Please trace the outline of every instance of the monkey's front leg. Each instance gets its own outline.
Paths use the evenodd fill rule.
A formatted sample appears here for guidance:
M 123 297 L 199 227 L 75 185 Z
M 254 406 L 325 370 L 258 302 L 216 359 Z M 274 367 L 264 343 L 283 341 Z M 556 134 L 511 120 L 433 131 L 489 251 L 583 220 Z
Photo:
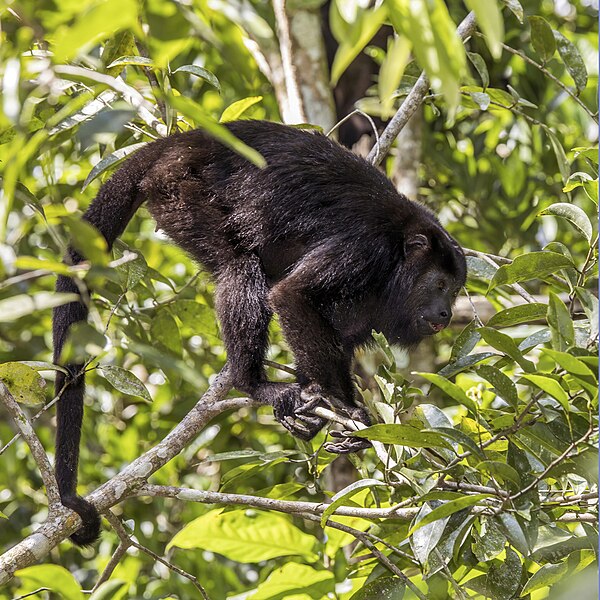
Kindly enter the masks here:
M 279 315 L 284 334 L 295 356 L 298 382 L 302 387 L 300 398 L 301 402 L 293 407 L 294 416 L 290 418 L 288 406 L 282 411 L 275 410 L 276 417 L 291 431 L 294 423 L 310 416 L 315 419 L 315 426 L 321 419 L 313 414 L 313 410 L 317 405 L 327 406 L 349 418 L 367 425 L 371 422 L 366 410 L 355 403 L 356 392 L 351 379 L 352 354 L 343 347 L 333 328 L 321 314 L 300 285 L 301 281 L 292 275 L 279 283 L 272 290 L 269 297 L 272 306 Z M 371 445 L 367 440 L 345 436 L 341 440 L 327 445 L 328 451 L 339 453 L 355 452 Z

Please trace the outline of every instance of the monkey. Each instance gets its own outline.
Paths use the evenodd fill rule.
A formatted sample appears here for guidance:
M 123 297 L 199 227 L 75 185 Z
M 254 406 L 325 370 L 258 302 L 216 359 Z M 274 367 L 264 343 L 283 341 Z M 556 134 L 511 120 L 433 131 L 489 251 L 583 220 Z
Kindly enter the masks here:
M 159 228 L 212 275 L 216 283 L 215 306 L 227 354 L 227 367 L 233 386 L 259 403 L 272 406 L 275 418 L 294 436 L 310 441 L 326 422 L 310 411 L 319 403 L 333 399 L 351 417 L 369 426 L 371 420 L 358 401 L 351 374 L 354 349 L 370 344 L 373 329 L 383 333 L 390 342 L 407 348 L 445 328 L 450 322 L 454 300 L 467 279 L 464 251 L 426 207 L 401 195 L 381 171 L 320 133 L 260 120 L 243 120 L 226 124 L 231 133 L 264 156 L 267 165 L 261 169 L 201 130 L 191 130 L 148 143 L 130 156 L 101 187 L 82 217 L 101 232 L 110 248 L 144 201 Z M 79 514 L 83 524 L 70 538 L 78 545 L 89 545 L 99 537 L 100 517 L 94 506 L 76 494 L 77 473 L 83 411 L 84 383 L 83 364 L 68 364 L 56 377 L 56 393 L 65 388 L 58 403 L 55 470 L 62 503 Z M 274 313 L 279 316 L 281 328 L 295 359 L 296 383 L 268 382 L 264 368 L 269 324 Z M 53 314 L 54 363 L 61 364 L 61 352 L 71 325 L 87 318 L 88 310 L 73 279 L 59 274 L 55 290 L 80 294 L 80 300 L 55 307 Z M 327 448 L 336 453 L 355 452 L 369 443 L 359 438 L 338 439 Z M 75 265 L 85 258 L 70 247 L 64 261 Z

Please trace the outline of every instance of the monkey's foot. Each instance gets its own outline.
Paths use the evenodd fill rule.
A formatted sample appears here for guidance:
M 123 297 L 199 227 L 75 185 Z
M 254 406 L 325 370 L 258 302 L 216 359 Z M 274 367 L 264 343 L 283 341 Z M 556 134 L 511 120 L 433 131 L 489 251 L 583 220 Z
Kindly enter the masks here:
M 312 409 L 324 399 L 309 388 L 303 389 L 299 384 L 288 384 L 278 390 L 276 397 L 272 401 L 275 418 L 296 437 L 307 441 L 313 438 L 322 428 L 326 424 L 326 420 L 313 414 Z
M 338 454 L 343 454 L 354 453 L 370 447 L 371 445 L 370 441 L 353 436 L 353 431 L 334 431 L 329 432 L 331 436 L 337 440 L 334 442 L 327 442 L 323 447 L 328 452 Z

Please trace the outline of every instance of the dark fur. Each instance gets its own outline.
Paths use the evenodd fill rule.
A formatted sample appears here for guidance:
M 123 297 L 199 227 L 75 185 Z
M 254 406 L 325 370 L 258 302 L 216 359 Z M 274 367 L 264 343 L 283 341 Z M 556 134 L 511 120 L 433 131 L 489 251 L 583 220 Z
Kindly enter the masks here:
M 397 193 L 390 181 L 374 167 L 323 136 L 267 122 L 243 121 L 229 124 L 231 132 L 265 156 L 268 166 L 261 170 L 199 130 L 184 133 L 151 143 L 132 156 L 103 186 L 83 217 L 99 229 L 111 245 L 145 199 L 159 227 L 211 272 L 217 281 L 216 306 L 228 354 L 228 363 L 235 387 L 265 404 L 271 404 L 279 421 L 297 436 L 309 439 L 323 426 L 323 420 L 302 412 L 325 396 L 333 397 L 355 417 L 369 422 L 365 412 L 356 405 L 351 369 L 354 348 L 369 341 L 372 329 L 382 331 L 391 342 L 410 347 L 449 322 L 453 298 L 465 280 L 465 260 L 461 249 L 428 210 Z M 72 538 L 78 544 L 91 543 L 99 533 L 99 517 L 93 506 L 76 495 L 77 471 L 84 389 L 81 365 L 69 365 L 73 377 L 58 405 L 56 472 L 63 503 L 80 514 L 85 524 Z M 297 384 L 267 382 L 263 366 L 269 323 L 274 311 L 279 315 L 284 334 L 296 358 Z M 84 303 L 71 303 L 54 310 L 54 360 L 58 363 L 68 328 L 88 315 Z M 78 291 L 71 279 L 59 276 L 57 291 Z M 336 451 L 352 451 L 358 446 L 339 444 Z M 71 250 L 68 260 L 75 264 L 82 258 Z M 58 374 L 58 391 L 66 379 Z

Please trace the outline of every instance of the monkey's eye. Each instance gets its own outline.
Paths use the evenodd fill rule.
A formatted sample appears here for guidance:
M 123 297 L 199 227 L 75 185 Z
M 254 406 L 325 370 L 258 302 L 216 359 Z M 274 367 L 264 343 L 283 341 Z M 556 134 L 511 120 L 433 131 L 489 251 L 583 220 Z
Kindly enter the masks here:
M 444 291 L 446 287 L 445 282 L 443 281 L 439 281 L 438 284 L 438 289 L 442 291 Z

